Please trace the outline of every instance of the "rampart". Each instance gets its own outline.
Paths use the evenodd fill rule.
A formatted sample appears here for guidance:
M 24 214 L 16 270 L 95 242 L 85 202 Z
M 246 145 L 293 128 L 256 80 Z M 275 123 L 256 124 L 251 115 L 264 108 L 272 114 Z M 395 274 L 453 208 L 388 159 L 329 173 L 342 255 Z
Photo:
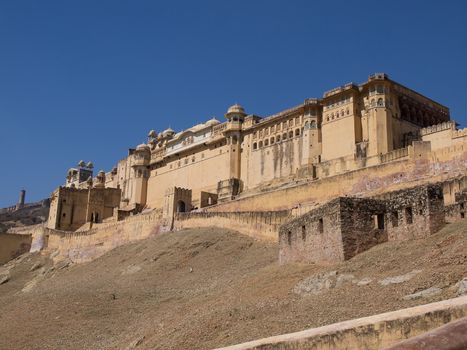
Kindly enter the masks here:
M 289 185 L 271 189 L 267 188 L 244 194 L 232 201 L 218 204 L 206 209 L 213 212 L 257 211 L 269 211 L 284 210 L 300 206 L 303 203 L 313 203 L 317 204 L 326 202 L 340 196 L 372 196 L 391 191 L 412 187 L 423 184 L 444 181 L 464 175 L 467 171 L 467 144 L 460 144 L 456 146 L 448 147 L 433 152 L 429 152 L 421 146 L 408 157 L 385 163 L 342 173 L 337 175 L 313 180 L 309 179 L 297 179 Z
M 176 213 L 174 224 L 174 229 L 179 230 L 189 228 L 214 226 L 227 229 L 236 230 L 257 239 L 267 240 L 277 242 L 277 234 L 280 226 L 288 221 L 292 218 L 292 210 L 284 210 L 280 211 L 271 211 L 261 212 L 257 211 L 247 212 L 204 212 Z
M 159 233 L 164 230 L 161 211 L 152 211 L 154 212 L 129 217 L 119 222 L 98 224 L 90 230 L 81 232 L 74 232 L 60 231 L 47 228 L 43 228 L 42 232 L 35 234 L 32 245 L 32 250 L 44 250 L 51 253 L 54 252 L 55 259 L 69 259 L 74 262 L 78 263 L 90 261 L 121 245 L 143 239 Z
M 413 337 L 441 326 L 449 322 L 467 316 L 467 296 L 457 298 L 376 315 L 342 322 L 299 332 L 281 335 L 217 349 L 218 350 L 310 350 L 357 349 L 376 350 L 383 349 L 401 340 Z

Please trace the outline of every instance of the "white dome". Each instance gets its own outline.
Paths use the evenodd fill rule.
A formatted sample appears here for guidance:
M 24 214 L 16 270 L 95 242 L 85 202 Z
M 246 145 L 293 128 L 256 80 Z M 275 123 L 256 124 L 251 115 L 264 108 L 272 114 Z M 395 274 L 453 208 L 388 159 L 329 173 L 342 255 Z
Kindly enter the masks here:
M 141 144 L 136 147 L 136 151 L 145 151 L 149 149 L 149 147 L 145 144 Z
M 213 118 L 209 120 L 204 124 L 207 126 L 214 126 L 220 124 L 220 120 L 219 122 L 216 118 Z
M 241 114 L 245 115 L 246 114 L 244 109 L 241 105 L 237 104 L 232 105 L 234 106 L 229 107 L 229 108 L 226 114 L 228 115 L 231 114 Z
M 169 128 L 165 130 L 162 133 L 163 136 L 166 136 L 175 134 L 175 131 L 173 129 Z

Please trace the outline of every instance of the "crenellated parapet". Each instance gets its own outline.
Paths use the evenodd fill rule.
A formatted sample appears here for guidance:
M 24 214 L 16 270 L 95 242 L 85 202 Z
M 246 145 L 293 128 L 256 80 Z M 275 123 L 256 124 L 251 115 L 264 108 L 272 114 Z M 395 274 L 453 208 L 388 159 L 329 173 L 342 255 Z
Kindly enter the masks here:
M 448 121 L 442 123 L 426 127 L 427 128 L 422 128 L 420 131 L 421 136 L 422 136 L 442 131 L 447 130 L 451 130 L 455 131 L 456 124 L 455 121 Z

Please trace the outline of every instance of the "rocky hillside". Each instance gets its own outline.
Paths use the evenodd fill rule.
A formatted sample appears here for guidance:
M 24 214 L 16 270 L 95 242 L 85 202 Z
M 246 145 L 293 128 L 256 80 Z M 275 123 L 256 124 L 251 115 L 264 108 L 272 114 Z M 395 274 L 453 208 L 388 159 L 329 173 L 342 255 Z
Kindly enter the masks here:
M 9 228 L 26 226 L 38 224 L 47 221 L 49 210 L 48 199 L 40 202 L 27 204 L 27 206 L 21 209 L 11 212 L 4 212 L 4 210 L 0 211 L 0 233 L 6 232 Z
M 376 247 L 344 263 L 333 266 L 299 265 L 278 266 L 277 261 L 278 245 L 254 241 L 237 233 L 215 229 L 202 229 L 163 234 L 140 242 L 120 247 L 92 262 L 78 265 L 63 261 L 53 264 L 49 257 L 32 254 L 24 255 L 0 268 L 0 349 L 208 349 L 382 312 L 453 297 L 467 289 L 467 254 L 467 226 L 464 222 L 449 225 L 437 234 L 425 240 L 387 243 Z

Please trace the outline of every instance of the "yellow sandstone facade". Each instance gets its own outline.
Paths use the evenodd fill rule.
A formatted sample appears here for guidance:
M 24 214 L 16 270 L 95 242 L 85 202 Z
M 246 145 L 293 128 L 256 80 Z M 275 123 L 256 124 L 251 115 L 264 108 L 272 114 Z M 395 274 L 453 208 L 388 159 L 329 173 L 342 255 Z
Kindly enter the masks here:
M 448 108 L 392 80 L 385 74 L 373 74 L 362 84 L 347 84 L 325 93 L 322 98 L 307 99 L 299 105 L 265 118 L 247 113 L 243 107 L 237 104 L 228 109 L 223 122 L 213 119 L 177 133 L 170 128 L 159 133 L 151 129 L 148 135 L 148 142 L 128 151 L 128 155 L 109 172 L 99 182 L 106 190 L 120 189 L 121 195 L 117 205 L 113 194 L 109 205 L 104 205 L 106 213 L 99 216 L 104 220 L 111 216 L 123 216 L 149 209 L 161 209 L 165 214 L 203 208 L 268 189 L 276 188 L 305 179 L 320 179 L 358 169 L 383 164 L 408 156 L 408 152 L 428 152 L 465 143 L 466 132 L 456 129 L 455 123 L 451 121 Z M 92 164 L 83 164 L 77 169 L 70 169 L 65 187 L 73 187 L 90 191 L 94 184 L 83 177 L 92 176 Z M 59 225 L 51 224 L 49 219 L 49 228 L 66 229 Z M 93 211 L 87 210 L 88 222 Z M 69 222 L 67 227 L 77 227 Z

